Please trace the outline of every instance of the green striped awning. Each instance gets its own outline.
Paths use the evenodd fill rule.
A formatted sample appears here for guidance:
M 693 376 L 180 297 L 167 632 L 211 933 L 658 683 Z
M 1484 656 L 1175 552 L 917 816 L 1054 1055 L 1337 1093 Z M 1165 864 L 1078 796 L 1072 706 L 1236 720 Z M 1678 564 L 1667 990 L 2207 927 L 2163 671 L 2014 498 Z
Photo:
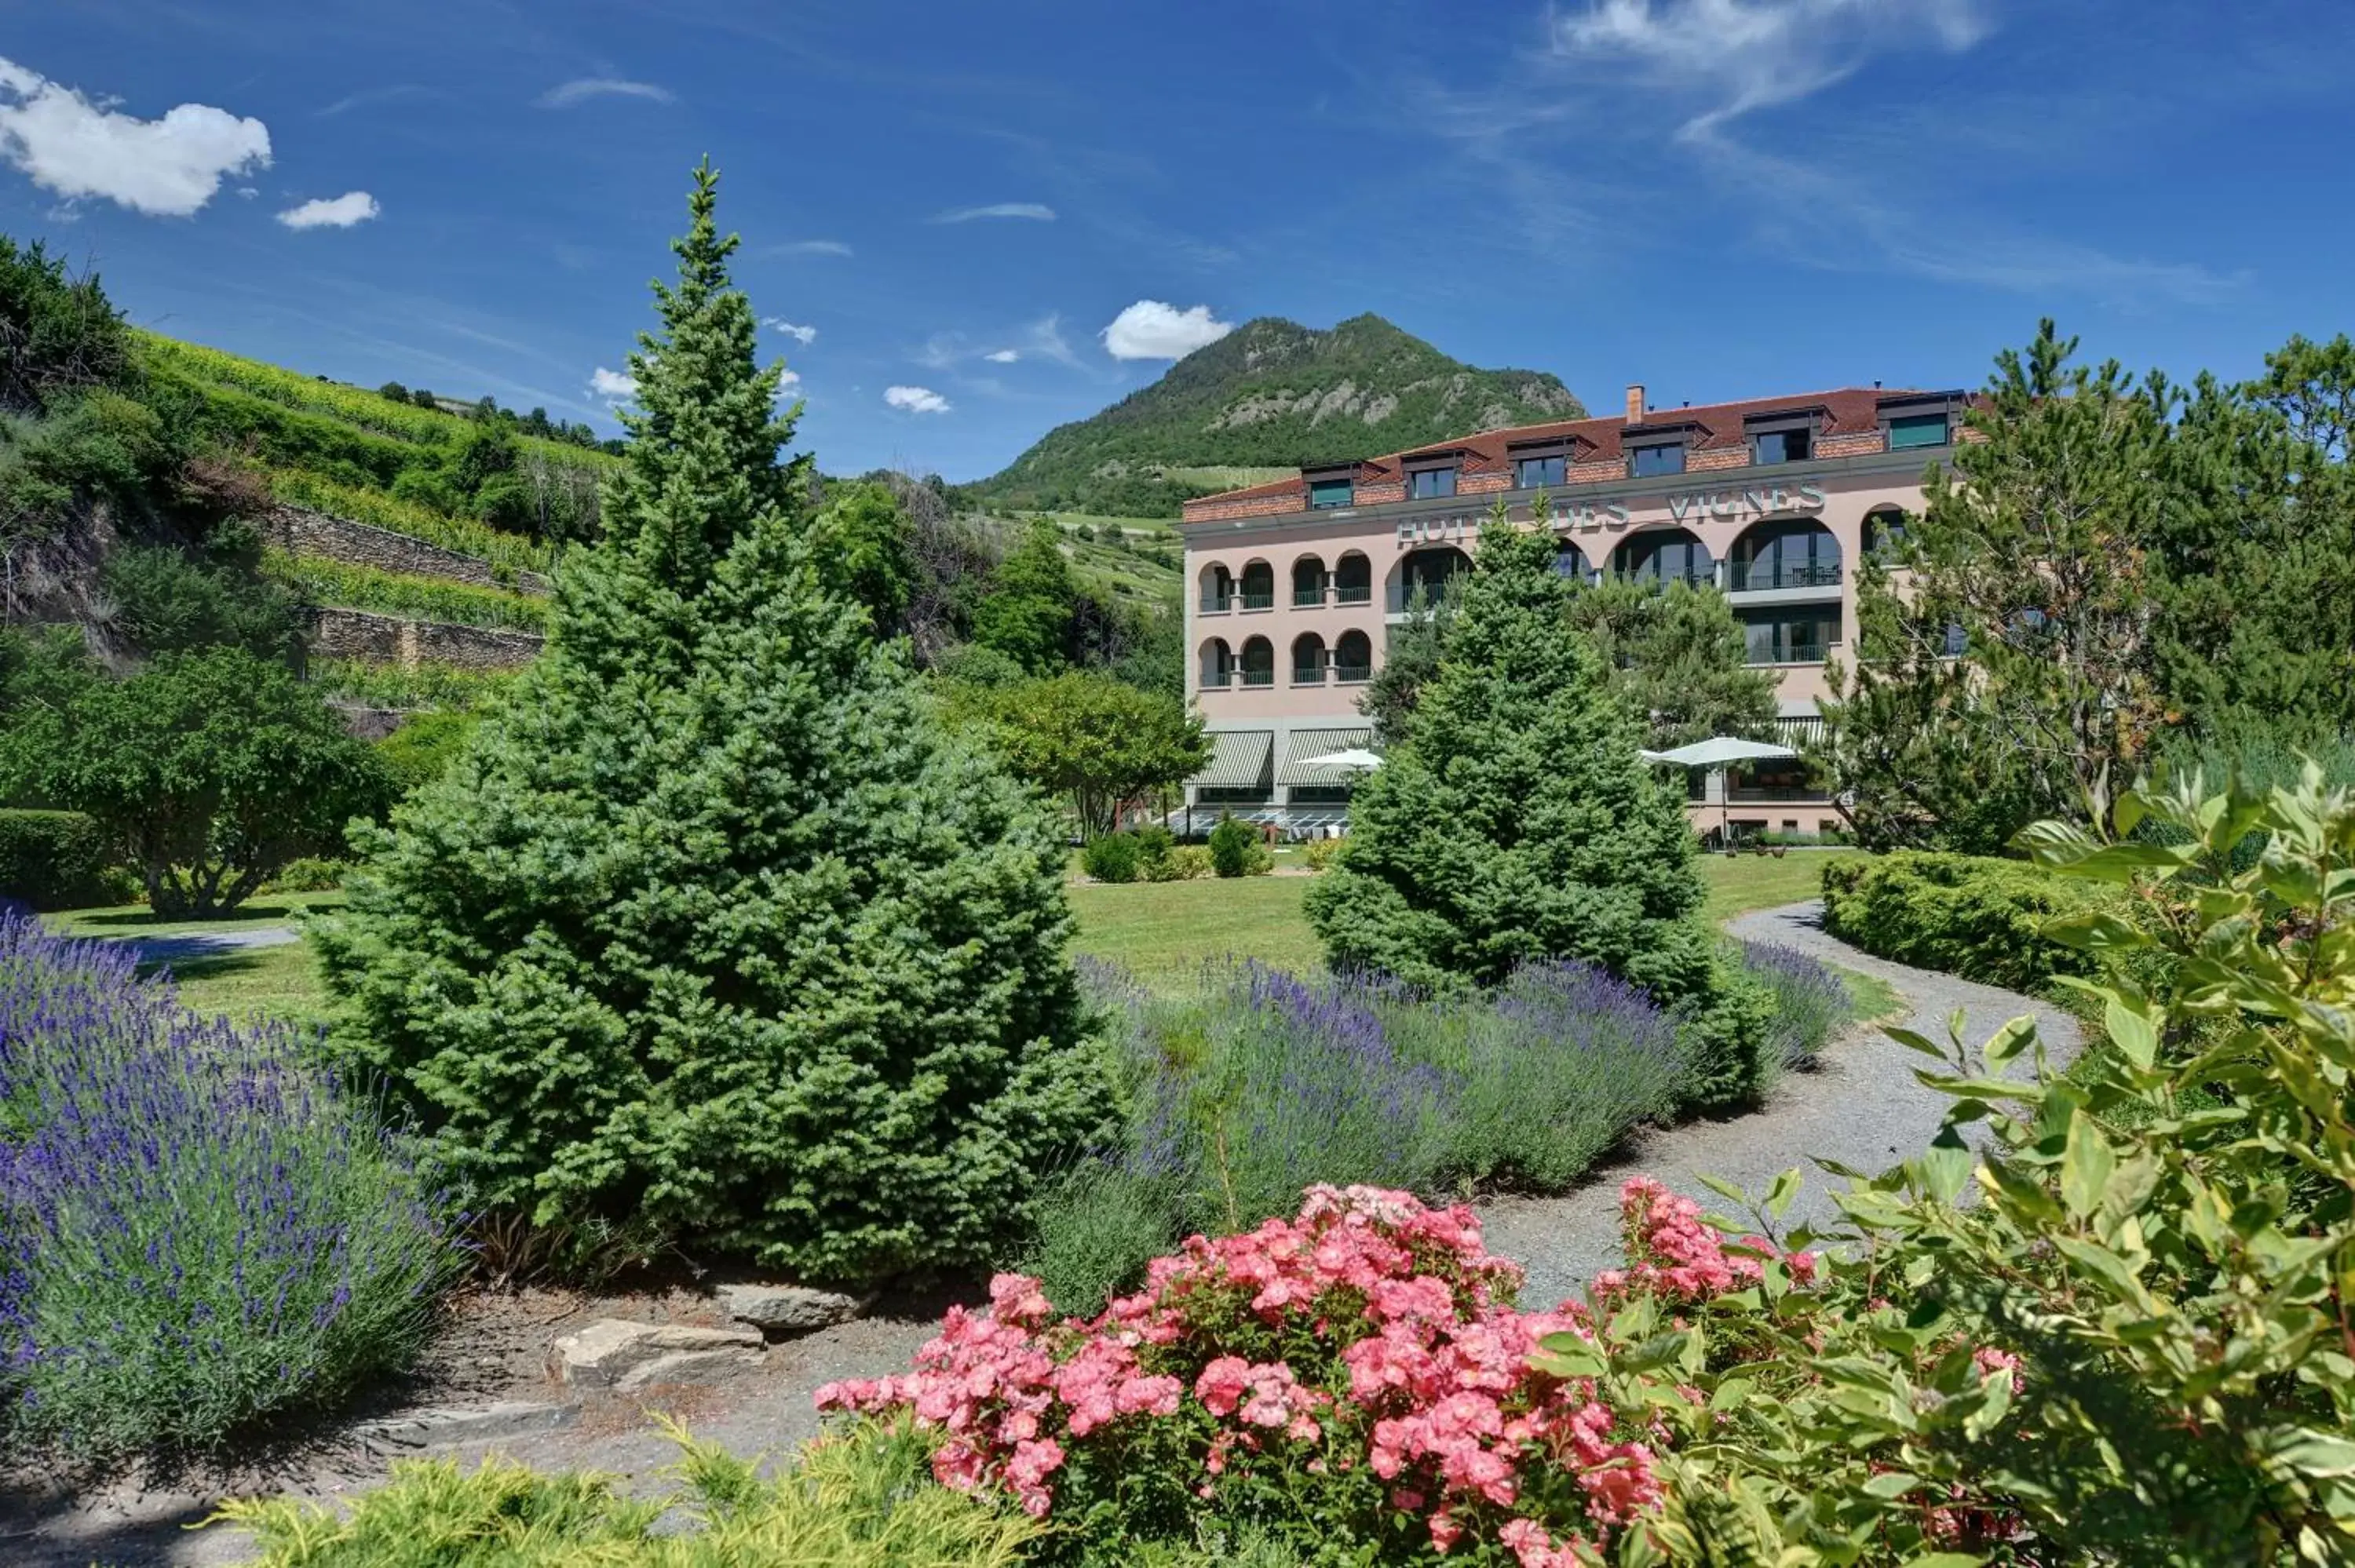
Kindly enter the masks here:
M 1284 769 L 1279 782 L 1287 787 L 1332 787 L 1354 784 L 1363 776 L 1359 770 L 1330 767 L 1314 768 L 1304 766 L 1305 760 L 1350 749 L 1371 749 L 1372 730 L 1369 727 L 1293 730 L 1288 737 Z
M 1777 721 L 1777 738 L 1782 744 L 1801 749 L 1810 743 L 1820 743 L 1826 738 L 1827 729 L 1825 721 L 1819 715 L 1784 716 Z
M 1190 782 L 1200 788 L 1245 789 L 1270 785 L 1273 738 L 1273 731 L 1211 731 L 1212 755 L 1204 768 Z

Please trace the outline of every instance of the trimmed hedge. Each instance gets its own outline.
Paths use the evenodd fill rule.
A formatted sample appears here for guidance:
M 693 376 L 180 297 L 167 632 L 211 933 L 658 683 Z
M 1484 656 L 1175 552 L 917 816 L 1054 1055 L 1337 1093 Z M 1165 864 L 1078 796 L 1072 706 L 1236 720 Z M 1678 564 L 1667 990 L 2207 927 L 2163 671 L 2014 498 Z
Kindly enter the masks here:
M 2098 967 L 2088 952 L 2063 947 L 2041 934 L 2046 921 L 2093 907 L 2105 896 L 2086 883 L 2065 880 L 2026 863 L 1943 853 L 1899 852 L 1866 859 L 1838 861 L 1823 868 L 1826 931 L 1877 957 L 2020 991 L 2043 991 L 2057 975 L 2092 976 Z
M 141 895 L 138 879 L 119 863 L 102 831 L 91 818 L 77 811 L 0 809 L 0 898 L 45 911 L 126 903 Z

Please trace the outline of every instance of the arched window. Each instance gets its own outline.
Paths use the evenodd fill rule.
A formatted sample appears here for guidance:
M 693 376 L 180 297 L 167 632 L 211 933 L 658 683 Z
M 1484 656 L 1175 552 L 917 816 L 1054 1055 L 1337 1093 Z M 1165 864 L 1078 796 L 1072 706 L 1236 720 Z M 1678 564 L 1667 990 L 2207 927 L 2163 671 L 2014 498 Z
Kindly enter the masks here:
M 1811 519 L 1764 521 L 1744 531 L 1734 545 L 1729 587 L 1734 590 L 1823 587 L 1838 585 L 1841 577 L 1841 553 L 1838 540 L 1825 524 Z
M 1362 553 L 1350 551 L 1338 557 L 1334 573 L 1335 602 L 1343 605 L 1369 603 L 1370 599 L 1371 569 L 1369 558 Z
M 1343 633 L 1336 643 L 1333 661 L 1336 678 L 1341 683 L 1359 683 L 1369 680 L 1372 673 L 1371 641 L 1363 630 L 1352 630 Z
M 1224 565 L 1213 563 L 1204 568 L 1200 576 L 1200 609 L 1202 613 L 1223 613 L 1233 608 L 1234 586 L 1232 575 Z
M 1244 641 L 1241 653 L 1241 683 L 1246 687 L 1273 685 L 1274 678 L 1274 656 L 1272 643 L 1266 637 L 1255 636 Z
M 1582 549 L 1575 542 L 1568 539 L 1561 539 L 1557 545 L 1553 567 L 1558 575 L 1583 584 L 1591 579 L 1590 567 Z
M 1420 547 L 1409 553 L 1401 563 L 1394 576 L 1389 609 L 1393 613 L 1406 610 L 1419 600 L 1429 604 L 1444 596 L 1455 577 L 1472 571 L 1472 558 L 1458 547 L 1446 546 Z
M 1223 639 L 1212 638 L 1201 646 L 1199 663 L 1199 685 L 1201 689 L 1223 689 L 1230 684 L 1234 664 L 1230 646 Z
M 1896 506 L 1881 506 L 1870 511 L 1863 519 L 1862 535 L 1863 549 L 1868 556 L 1886 562 L 1899 556 L 1907 535 L 1906 514 Z
M 1272 566 L 1264 560 L 1252 560 L 1244 567 L 1241 579 L 1241 609 L 1253 610 L 1272 609 L 1274 601 L 1274 577 Z
M 1312 555 L 1300 556 L 1292 567 L 1293 603 L 1295 608 L 1320 608 L 1325 603 L 1327 580 L 1322 558 Z
M 1658 587 L 1681 579 L 1700 587 L 1714 581 L 1714 564 L 1706 546 L 1694 535 L 1681 528 L 1651 529 L 1629 537 L 1613 553 L 1613 573 Z
M 1293 663 L 1292 683 L 1295 685 L 1323 684 L 1326 679 L 1327 653 L 1325 641 L 1319 634 L 1311 631 L 1296 638 L 1292 646 Z

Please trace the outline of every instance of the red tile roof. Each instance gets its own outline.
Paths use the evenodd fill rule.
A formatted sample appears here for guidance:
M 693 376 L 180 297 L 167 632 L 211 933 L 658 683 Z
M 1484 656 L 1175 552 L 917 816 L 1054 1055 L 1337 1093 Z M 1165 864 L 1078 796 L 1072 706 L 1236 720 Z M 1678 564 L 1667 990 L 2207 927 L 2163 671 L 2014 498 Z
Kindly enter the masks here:
M 1817 434 L 1827 437 L 1875 430 L 1884 404 L 1946 396 L 1942 392 L 1903 388 L 1847 387 L 1705 406 L 1651 409 L 1643 420 L 1631 422 L 1623 416 L 1501 428 L 1370 459 L 1356 465 L 1356 482 L 1362 484 L 1400 480 L 1408 459 L 1458 451 L 1465 473 L 1493 471 L 1507 464 L 1508 446 L 1569 437 L 1578 444 L 1577 461 L 1609 461 L 1623 455 L 1622 434 L 1690 430 L 1696 450 L 1743 446 L 1749 419 L 1783 414 L 1818 414 Z M 1188 506 L 1254 500 L 1305 492 L 1305 481 L 1295 477 L 1195 499 Z

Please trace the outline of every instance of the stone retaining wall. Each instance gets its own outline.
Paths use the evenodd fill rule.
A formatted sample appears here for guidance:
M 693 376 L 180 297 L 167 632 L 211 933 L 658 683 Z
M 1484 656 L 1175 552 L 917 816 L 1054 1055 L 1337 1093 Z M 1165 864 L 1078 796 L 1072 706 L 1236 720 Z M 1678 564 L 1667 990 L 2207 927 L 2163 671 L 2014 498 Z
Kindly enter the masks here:
M 544 593 L 551 590 L 549 579 L 537 572 L 517 571 L 506 581 L 488 561 L 382 528 L 282 503 L 261 523 L 265 539 L 293 553 L 317 556 L 346 564 L 446 579 L 480 587 Z
M 411 668 L 427 662 L 478 671 L 507 670 L 530 662 L 542 650 L 545 639 L 534 632 L 407 620 L 355 609 L 332 608 L 311 610 L 308 649 L 314 656 L 353 659 Z

